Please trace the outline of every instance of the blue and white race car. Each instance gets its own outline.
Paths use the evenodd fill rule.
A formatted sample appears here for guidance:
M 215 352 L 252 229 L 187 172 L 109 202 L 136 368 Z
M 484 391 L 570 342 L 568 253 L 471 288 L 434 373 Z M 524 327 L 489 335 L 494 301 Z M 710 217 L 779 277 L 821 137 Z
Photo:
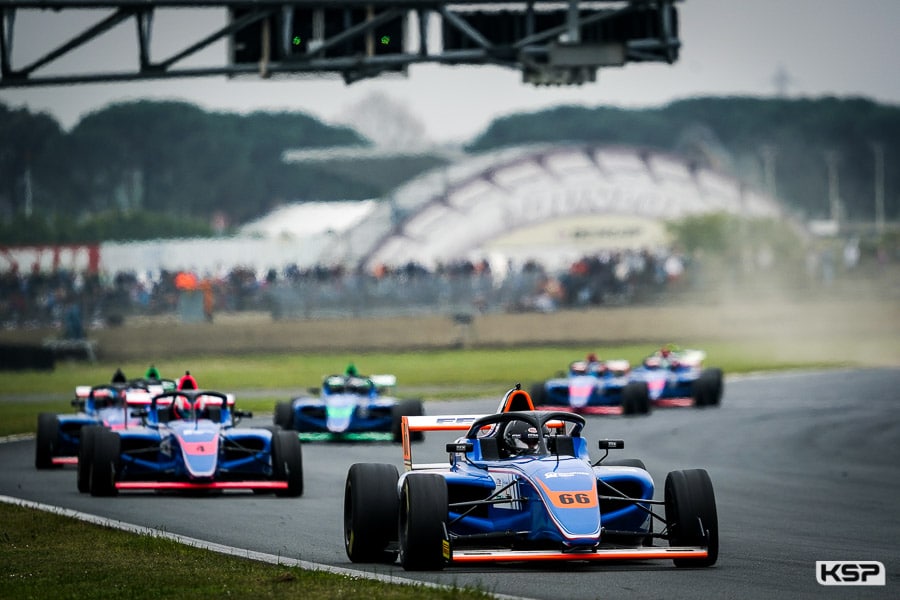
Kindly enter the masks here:
M 75 397 L 70 403 L 79 410 L 73 414 L 39 413 L 36 440 L 35 467 L 40 470 L 76 463 L 83 427 L 95 425 L 116 430 L 139 425 L 140 419 L 130 414 L 133 409 L 148 405 L 152 396 L 174 388 L 175 382 L 169 379 L 138 379 L 92 386 L 76 386 Z
M 354 373 L 325 376 L 321 388 L 309 388 L 309 394 L 296 397 L 290 401 L 276 403 L 274 414 L 274 424 L 284 429 L 296 430 L 304 441 L 321 440 L 391 440 L 397 443 L 401 441 L 401 417 L 406 416 L 415 416 L 424 414 L 421 400 L 401 400 L 388 394 L 396 385 L 396 377 L 392 375 L 378 375 L 364 376 Z M 421 440 L 421 433 L 416 438 Z
M 640 459 L 606 460 L 610 450 L 624 448 L 622 440 L 599 440 L 600 459 L 592 462 L 583 433 L 585 417 L 562 411 L 502 410 L 494 414 L 405 417 L 403 421 L 405 472 L 401 475 L 394 464 L 358 463 L 351 466 L 344 487 L 344 541 L 346 553 L 352 562 L 394 562 L 397 558 L 406 570 L 438 570 L 447 566 L 509 562 L 574 562 L 665 559 L 680 567 L 706 567 L 716 563 L 719 548 L 717 508 L 709 474 L 701 468 L 668 472 L 661 500 L 656 498 L 655 483 Z M 446 445 L 450 463 L 414 464 L 408 435 L 417 431 L 455 431 L 464 431 L 465 435 Z M 501 407 L 512 409 L 531 402 L 526 391 L 511 389 Z M 666 546 L 654 545 L 657 540 L 668 542 Z
M 242 428 L 236 426 L 241 418 L 253 415 L 235 409 L 233 396 L 209 390 L 173 390 L 154 396 L 146 410 L 136 411 L 143 420 L 141 426 L 112 431 L 101 426 L 88 426 L 84 430 L 78 457 L 78 490 L 96 496 L 111 496 L 127 490 L 180 491 L 219 490 L 252 490 L 258 492 L 272 492 L 280 496 L 300 496 L 303 491 L 302 455 L 300 441 L 294 433 L 271 428 Z

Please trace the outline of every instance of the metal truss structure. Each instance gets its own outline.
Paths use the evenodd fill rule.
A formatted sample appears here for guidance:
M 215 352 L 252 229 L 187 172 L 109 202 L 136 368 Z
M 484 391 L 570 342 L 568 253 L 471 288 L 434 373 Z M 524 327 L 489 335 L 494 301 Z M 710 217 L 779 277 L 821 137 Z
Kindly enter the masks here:
M 676 62 L 680 46 L 675 0 L 493 0 L 275 0 L 0 0 L 0 88 L 212 76 L 247 76 L 270 77 L 302 73 L 332 73 L 341 75 L 347 83 L 387 73 L 405 73 L 409 65 L 419 63 L 498 65 L 522 71 L 524 81 L 535 84 L 569 85 L 595 80 L 598 68 L 623 65 L 629 62 Z M 41 55 L 20 64 L 15 61 L 17 17 L 29 13 L 61 12 L 90 9 L 99 19 L 66 41 L 52 40 Z M 169 9 L 207 10 L 226 15 L 223 25 L 164 58 L 151 57 L 154 35 L 165 36 L 167 31 L 154 32 L 154 15 Z M 135 25 L 134 47 L 137 66 L 112 71 L 95 69 L 86 64 L 83 69 L 59 68 L 59 60 L 129 20 Z M 190 59 L 210 47 L 225 42 L 228 49 L 220 64 L 193 67 Z

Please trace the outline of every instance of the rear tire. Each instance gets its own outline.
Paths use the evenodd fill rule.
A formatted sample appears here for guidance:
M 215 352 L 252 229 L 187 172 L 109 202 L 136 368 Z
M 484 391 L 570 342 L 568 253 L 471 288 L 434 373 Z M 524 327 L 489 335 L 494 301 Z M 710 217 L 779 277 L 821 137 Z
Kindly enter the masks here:
M 399 504 L 397 486 L 399 475 L 396 466 L 389 464 L 358 463 L 351 466 L 345 483 L 344 498 L 344 539 L 346 555 L 353 562 L 395 562 L 396 552 L 387 550 L 390 544 L 397 541 Z
M 298 497 L 302 495 L 304 487 L 302 457 L 302 447 L 296 432 L 292 431 L 275 431 L 273 435 L 272 457 L 273 465 L 273 478 L 279 481 L 286 481 L 288 485 L 287 489 L 276 490 L 275 495 L 281 497 Z
M 444 565 L 443 549 L 444 527 L 448 513 L 448 496 L 446 480 L 442 476 L 435 474 L 413 474 L 405 476 L 401 492 L 399 515 L 399 532 L 400 562 L 405 570 L 442 570 Z
M 676 567 L 707 567 L 713 565 L 717 560 L 719 546 L 717 512 L 713 488 L 707 472 L 703 468 L 670 472 L 667 476 L 665 486 L 665 500 L 666 520 L 668 525 L 670 546 L 707 546 L 708 554 L 706 558 L 698 559 L 682 558 L 673 560 Z
M 119 436 L 114 432 L 101 428 L 94 435 L 93 457 L 90 463 L 89 484 L 89 491 L 92 496 L 113 496 L 117 494 L 115 484 L 118 471 L 121 444 Z
M 77 488 L 80 493 L 88 493 L 90 490 L 90 475 L 94 452 L 95 440 L 99 430 L 104 430 L 104 426 L 94 425 L 87 425 L 82 428 L 80 437 L 77 470 Z
M 404 416 L 422 416 L 424 412 L 421 400 L 404 400 L 397 403 L 392 410 L 392 438 L 394 443 L 402 443 L 402 428 L 401 418 Z M 410 432 L 410 441 L 415 442 L 419 442 L 424 440 L 424 433 L 420 431 Z
M 293 407 L 291 402 L 279 402 L 276 403 L 273 417 L 274 425 L 281 427 L 283 429 L 293 429 Z
M 627 383 L 622 392 L 622 398 L 623 414 L 628 415 L 638 414 L 643 415 L 649 414 L 650 410 L 650 405 L 649 390 L 646 382 L 638 381 L 633 381 Z
M 59 420 L 56 414 L 50 413 L 40 413 L 38 417 L 38 425 L 36 438 L 35 467 L 38 469 L 49 469 L 55 466 L 52 461 L 59 443 Z

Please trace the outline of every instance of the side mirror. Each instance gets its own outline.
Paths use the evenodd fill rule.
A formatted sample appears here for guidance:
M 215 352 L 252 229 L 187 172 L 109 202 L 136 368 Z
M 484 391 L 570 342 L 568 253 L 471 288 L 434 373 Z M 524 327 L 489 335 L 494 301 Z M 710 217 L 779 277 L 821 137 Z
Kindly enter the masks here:
M 624 440 L 599 440 L 599 449 L 603 450 L 622 449 L 624 448 Z
M 446 446 L 446 451 L 449 453 L 464 453 L 471 452 L 474 447 L 474 443 L 468 442 L 459 443 L 453 442 L 455 443 L 448 443 Z

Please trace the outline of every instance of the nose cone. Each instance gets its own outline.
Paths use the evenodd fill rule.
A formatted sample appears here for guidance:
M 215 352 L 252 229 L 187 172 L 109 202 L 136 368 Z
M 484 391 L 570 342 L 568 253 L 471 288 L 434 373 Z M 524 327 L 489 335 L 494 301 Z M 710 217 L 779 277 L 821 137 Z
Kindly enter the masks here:
M 179 440 L 181 454 L 187 471 L 193 477 L 209 477 L 215 474 L 217 464 L 219 441 L 218 431 L 187 429 L 176 435 Z
M 566 543 L 573 545 L 592 544 L 598 542 L 601 526 L 598 495 L 595 475 L 590 467 L 579 459 L 570 458 L 559 460 L 555 458 L 543 460 L 533 473 L 533 479 L 552 521 L 556 524 Z

